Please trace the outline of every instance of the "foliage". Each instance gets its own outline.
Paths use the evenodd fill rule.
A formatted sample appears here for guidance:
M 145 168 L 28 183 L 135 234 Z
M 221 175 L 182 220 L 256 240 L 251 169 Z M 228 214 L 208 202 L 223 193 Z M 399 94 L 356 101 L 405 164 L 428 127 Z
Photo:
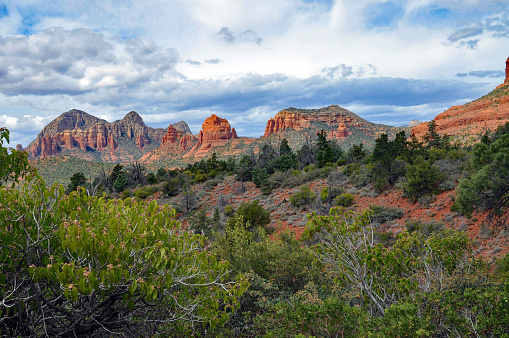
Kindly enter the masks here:
M 270 211 L 266 210 L 257 200 L 255 200 L 249 203 L 243 201 L 235 212 L 235 215 L 227 222 L 231 226 L 237 222 L 241 222 L 244 226 L 251 230 L 253 230 L 259 227 L 266 227 L 270 222 Z
M 261 325 L 271 328 L 265 337 L 296 337 L 295 334 L 298 333 L 305 337 L 359 337 L 365 332 L 368 325 L 368 314 L 361 309 L 355 306 L 351 306 L 344 300 L 336 296 L 330 296 L 325 299 L 321 299 L 316 285 L 310 282 L 305 288 L 292 296 L 288 302 L 280 302 L 275 307 L 275 314 L 268 313 L 259 319 Z
M 453 273 L 469 253 L 469 244 L 467 235 L 460 232 L 446 231 L 426 237 L 418 233 L 403 233 L 390 249 L 376 243 L 374 228 L 370 225 L 369 212 L 357 213 L 340 208 L 332 208 L 329 216 L 318 216 L 312 213 L 306 233 L 320 235 L 322 242 L 313 248 L 319 260 L 335 271 L 339 282 L 347 283 L 360 293 L 360 298 L 372 316 L 384 316 L 387 308 L 419 290 L 427 292 L 439 286 L 445 275 Z
M 233 273 L 246 275 L 250 284 L 248 291 L 239 299 L 241 307 L 235 316 L 227 325 L 232 329 L 226 336 L 251 336 L 258 335 L 267 329 L 263 323 L 253 323 L 253 317 L 266 313 L 273 313 L 273 306 L 279 303 L 286 303 L 293 294 L 303 289 L 304 285 L 318 278 L 320 272 L 312 265 L 313 256 L 307 249 L 303 248 L 292 232 L 284 231 L 274 235 L 272 240 L 267 234 L 264 229 L 260 227 L 253 232 L 249 231 L 240 218 L 236 222 L 227 226 L 223 234 L 215 234 L 215 240 L 211 245 L 211 252 L 220 259 L 230 261 Z
M 476 145 L 473 151 L 473 156 L 472 165 L 475 172 L 468 178 L 460 181 L 458 188 L 458 192 L 455 204 L 461 212 L 470 215 L 475 208 L 492 210 L 491 216 L 502 215 L 502 209 L 509 206 L 509 133 L 505 133 L 499 135 L 496 139 L 492 140 L 487 136 L 483 138 L 483 142 Z
M 78 187 L 85 187 L 85 185 L 87 182 L 85 175 L 81 172 L 74 173 L 70 180 L 71 181 L 67 189 L 67 193 L 77 190 Z
M 9 144 L 9 131 L 4 128 L 0 128 L 0 185 L 7 183 L 5 182 L 19 183 L 20 178 L 29 173 L 33 172 L 33 170 L 29 165 L 26 152 L 20 152 L 14 149 L 10 148 L 3 147 L 4 140 Z
M 240 278 L 237 283 L 227 279 L 228 262 L 219 261 L 203 249 L 204 237 L 179 230 L 180 224 L 174 220 L 175 212 L 154 202 L 148 204 L 135 202 L 130 199 L 123 201 L 88 196 L 84 189 L 64 195 L 63 187 L 55 185 L 49 188 L 39 179 L 27 176 L 26 182 L 19 190 L 2 187 L 0 191 L 1 280 L 0 331 L 12 335 L 33 336 L 37 335 L 88 336 L 117 333 L 145 335 L 181 327 L 168 325 L 174 322 L 202 322 L 211 325 L 224 324 L 237 304 L 236 298 L 244 292 L 246 285 Z M 218 308 L 219 300 L 224 305 Z
M 344 193 L 334 198 L 333 203 L 334 206 L 344 207 L 348 207 L 352 205 L 354 200 L 354 195 L 349 193 Z
M 382 134 L 375 142 L 375 147 L 370 158 L 370 169 L 373 182 L 379 191 L 385 190 L 388 186 L 392 186 L 400 176 L 405 175 L 405 164 L 402 160 L 397 161 L 396 159 L 401 156 L 406 156 L 407 152 L 407 144 L 405 132 L 403 131 L 398 133 L 393 141 L 389 141 L 387 134 Z
M 382 224 L 394 220 L 399 219 L 404 216 L 404 210 L 397 207 L 373 205 L 370 205 L 369 209 L 370 209 L 371 213 L 370 217 L 371 221 L 376 222 Z
M 353 144 L 351 147 L 348 151 L 346 155 L 347 162 L 350 163 L 360 163 L 364 161 L 367 157 L 368 154 L 366 149 L 364 148 L 364 144 L 362 143 L 357 144 L 359 145 Z
M 154 184 L 158 182 L 158 180 L 155 174 L 153 173 L 149 173 L 146 177 L 147 183 L 150 184 Z
M 419 156 L 414 162 L 413 164 L 407 167 L 406 182 L 403 187 L 404 193 L 415 201 L 420 197 L 427 195 L 436 195 L 439 191 L 439 187 L 443 177 L 439 169 L 428 161 Z
M 316 194 L 312 191 L 308 185 L 302 185 L 299 192 L 295 193 L 290 198 L 290 203 L 296 207 L 300 207 L 304 206 L 309 205 L 315 201 L 316 199 Z
M 125 173 L 120 173 L 116 178 L 114 182 L 113 186 L 116 192 L 119 193 L 123 191 L 128 187 L 129 183 L 128 178 L 127 178 Z
M 332 148 L 330 142 L 326 139 L 327 135 L 325 131 L 321 129 L 321 131 L 317 133 L 317 145 L 318 151 L 316 159 L 319 168 L 324 167 L 328 163 L 334 162 L 334 156 Z

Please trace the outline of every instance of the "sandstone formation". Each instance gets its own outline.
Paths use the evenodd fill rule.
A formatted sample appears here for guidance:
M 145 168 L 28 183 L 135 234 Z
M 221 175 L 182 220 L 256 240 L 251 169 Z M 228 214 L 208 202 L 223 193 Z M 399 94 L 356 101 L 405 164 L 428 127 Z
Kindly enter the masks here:
M 226 144 L 228 140 L 237 138 L 237 135 L 235 129 L 231 127 L 227 120 L 219 117 L 213 114 L 212 116 L 206 119 L 202 125 L 202 129 L 199 133 L 199 138 L 198 146 L 209 148 Z
M 268 120 L 263 137 L 265 138 L 282 133 L 295 132 L 299 132 L 308 136 L 314 138 L 317 132 L 322 129 L 326 131 L 329 139 L 335 139 L 343 143 L 351 144 L 355 142 L 364 142 L 368 144 L 372 143 L 380 134 L 385 133 L 392 137 L 399 131 L 405 129 L 381 125 L 368 122 L 357 115 L 347 110 L 336 105 L 331 106 L 319 109 L 301 109 L 291 108 L 285 109 L 277 113 L 275 117 Z M 299 147 L 300 144 L 293 145 Z
M 506 77 L 505 82 L 490 93 L 474 101 L 461 106 L 454 106 L 434 118 L 436 129 L 440 134 L 447 134 L 466 144 L 476 141 L 479 135 L 488 129 L 493 130 L 509 121 L 509 57 L 506 62 Z M 428 123 L 422 123 L 412 129 L 412 133 L 418 138 L 422 138 L 426 134 L 428 127 Z
M 147 127 L 140 116 L 136 112 L 132 111 L 121 120 L 110 123 L 79 110 L 71 110 L 61 115 L 45 127 L 33 142 L 25 149 L 33 159 L 39 157 L 43 158 L 61 153 L 70 154 L 87 159 L 99 159 L 107 161 L 129 161 L 138 160 L 141 155 L 159 146 L 164 134 L 164 130 Z M 137 150 L 133 151 L 134 146 Z
M 509 56 L 508 59 L 506 61 L 506 72 L 505 70 L 506 75 L 504 83 L 509 83 Z
M 341 122 L 337 129 L 338 130 L 334 130 L 330 131 L 328 135 L 330 139 L 339 139 L 346 138 L 348 135 L 348 130 L 347 128 L 343 122 Z
M 164 135 L 162 140 L 162 144 L 169 143 L 174 143 L 178 141 L 176 140 L 180 140 L 181 136 L 181 135 L 177 129 L 175 128 L 170 124 L 165 135 Z
M 24 151 L 24 149 L 21 144 L 17 144 L 15 148 L 17 152 L 18 151 L 20 152 Z

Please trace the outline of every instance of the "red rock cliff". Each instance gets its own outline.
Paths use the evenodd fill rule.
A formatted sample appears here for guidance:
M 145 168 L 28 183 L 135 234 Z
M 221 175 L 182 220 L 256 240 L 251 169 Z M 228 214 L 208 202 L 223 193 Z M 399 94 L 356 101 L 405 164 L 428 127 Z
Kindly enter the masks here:
M 487 95 L 479 99 L 461 106 L 454 106 L 434 118 L 436 125 L 436 130 L 441 134 L 447 134 L 453 136 L 460 136 L 463 140 L 468 141 L 468 136 L 472 136 L 476 137 L 487 129 L 493 130 L 509 121 L 509 57 L 506 62 L 506 78 L 504 83 Z M 411 131 L 416 137 L 421 138 L 425 135 L 428 129 L 427 123 L 423 123 L 415 127 Z
M 117 155 L 120 139 L 132 140 L 135 145 L 142 153 L 150 150 L 146 146 L 154 144 L 152 148 L 159 145 L 164 135 L 164 130 L 147 127 L 139 115 L 133 111 L 129 113 L 121 120 L 110 123 L 79 110 L 72 110 L 61 115 L 46 126 L 32 143 L 25 150 L 33 157 L 46 157 L 57 154 L 66 149 L 79 157 L 91 152 L 108 152 L 107 158 L 112 161 L 123 160 L 130 161 L 138 159 L 131 149 L 124 149 Z M 80 154 L 77 150 L 84 152 Z
M 169 143 L 174 143 L 178 141 L 182 136 L 176 128 L 175 128 L 170 124 L 165 135 L 164 136 L 162 140 L 162 144 Z

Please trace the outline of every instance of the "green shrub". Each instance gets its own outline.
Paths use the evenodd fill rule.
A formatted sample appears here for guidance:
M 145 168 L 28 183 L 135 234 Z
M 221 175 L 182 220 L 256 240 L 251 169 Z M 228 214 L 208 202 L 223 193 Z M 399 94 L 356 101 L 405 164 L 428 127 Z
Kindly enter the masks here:
M 235 211 L 232 205 L 229 204 L 224 207 L 224 212 L 226 216 L 230 217 L 234 215 Z
M 115 191 L 119 193 L 123 191 L 127 188 L 128 184 L 128 180 L 125 174 L 126 173 L 120 173 L 117 177 L 114 183 L 114 187 Z
M 381 224 L 393 220 L 398 219 L 404 216 L 404 210 L 400 208 L 374 205 L 370 205 L 370 209 L 372 213 L 371 218 L 372 222 L 377 222 Z
M 130 197 L 130 191 L 129 189 L 125 189 L 122 193 L 121 199 L 122 198 L 124 200 L 129 197 Z
M 146 177 L 148 184 L 153 184 L 157 183 L 158 179 L 157 181 L 156 175 L 152 174 L 154 173 L 149 173 Z
M 148 187 L 143 187 L 135 191 L 135 198 L 139 200 L 143 200 L 145 199 L 152 194 L 152 189 Z
M 266 210 L 256 199 L 250 203 L 242 202 L 238 209 L 236 211 L 234 216 L 228 221 L 228 225 L 232 225 L 236 222 L 241 222 L 245 227 L 249 227 L 249 230 L 253 230 L 259 227 L 265 227 L 269 224 L 270 220 L 270 211 Z
M 344 193 L 340 195 L 335 197 L 333 200 L 333 205 L 336 206 L 348 207 L 352 205 L 354 200 L 354 195 L 349 193 Z
M 290 197 L 290 200 L 291 204 L 297 207 L 301 207 L 305 205 L 309 205 L 315 201 L 316 197 L 315 193 L 311 191 L 310 187 L 307 185 L 302 185 L 300 191 L 294 194 Z
M 426 236 L 429 236 L 434 233 L 438 233 L 445 230 L 446 226 L 441 222 L 433 220 L 428 222 L 424 222 L 419 220 L 411 220 L 405 222 L 405 227 L 409 233 L 418 232 Z
M 316 167 L 316 164 L 311 164 L 309 165 L 303 168 L 305 169 L 302 169 L 306 172 L 312 171 L 316 169 L 317 165 Z

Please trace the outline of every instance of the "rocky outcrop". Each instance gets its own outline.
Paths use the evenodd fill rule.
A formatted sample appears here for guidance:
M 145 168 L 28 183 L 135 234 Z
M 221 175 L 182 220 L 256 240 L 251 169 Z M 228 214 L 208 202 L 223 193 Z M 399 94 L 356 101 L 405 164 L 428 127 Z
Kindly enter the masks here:
M 18 151 L 20 152 L 24 151 L 24 149 L 21 144 L 17 144 L 15 148 L 17 152 Z
M 213 114 L 212 116 L 206 119 L 202 125 L 202 130 L 199 132 L 198 141 L 199 139 L 198 146 L 207 147 L 211 147 L 218 146 L 226 144 L 228 140 L 237 138 L 237 135 L 235 129 L 232 129 L 228 121 Z
M 348 130 L 345 124 L 344 123 L 340 123 L 340 124 L 337 129 L 338 130 L 333 130 L 329 132 L 329 138 L 334 139 L 339 139 L 346 138 L 348 135 Z
M 182 136 L 177 129 L 170 124 L 165 135 L 164 135 L 162 140 L 162 144 L 169 143 L 174 143 L 178 141 Z
M 165 133 L 163 129 L 156 129 L 146 126 L 141 117 L 134 111 L 130 112 L 121 120 L 110 123 L 79 110 L 71 110 L 61 115 L 46 126 L 32 143 L 26 149 L 30 156 L 34 158 L 39 157 L 43 158 L 64 152 L 79 157 L 89 159 L 93 158 L 109 161 L 129 161 L 138 160 L 141 155 L 159 146 Z
M 368 144 L 372 144 L 377 137 L 383 133 L 385 133 L 392 137 L 398 132 L 405 129 L 400 128 L 371 123 L 363 119 L 357 115 L 347 110 L 336 105 L 332 105 L 327 107 L 319 109 L 301 109 L 291 108 L 285 109 L 277 113 L 275 117 L 270 119 L 267 123 L 263 137 L 266 138 L 283 132 L 285 135 L 280 137 L 292 138 L 294 142 L 301 142 L 293 146 L 301 147 L 302 139 L 298 134 L 304 134 L 310 137 L 315 137 L 316 133 L 322 129 L 326 131 L 329 139 L 335 139 L 346 145 L 361 142 Z
M 176 129 L 183 134 L 192 135 L 193 135 L 188 125 L 185 121 L 180 121 L 171 125 Z
M 505 70 L 506 75 L 504 83 L 509 83 L 509 56 L 508 59 L 506 61 L 506 72 Z
M 192 148 L 193 144 L 192 145 L 193 136 L 189 135 L 185 135 L 180 139 L 179 144 L 179 148 L 178 148 L 180 152 L 185 152 L 189 149 Z
M 509 122 L 509 84 L 508 80 L 509 72 L 509 57 L 506 62 L 506 78 L 504 84 L 500 85 L 493 91 L 479 99 L 461 106 L 454 106 L 434 118 L 437 132 L 441 134 L 447 134 L 463 143 L 470 143 L 474 140 L 478 139 L 478 135 L 489 129 L 494 130 L 499 126 Z M 420 139 L 428 132 L 428 123 L 422 123 L 412 129 L 411 133 Z
M 310 128 L 313 125 L 322 125 L 328 129 L 339 129 L 333 133 L 328 133 L 331 135 L 340 135 L 337 137 L 347 137 L 342 135 L 348 135 L 347 128 L 352 127 L 363 128 L 367 121 L 347 110 L 336 105 L 332 105 L 328 107 L 319 109 L 299 109 L 291 108 L 285 109 L 277 113 L 275 117 L 270 119 L 267 123 L 263 137 L 268 137 L 273 134 L 289 129 L 299 131 Z

